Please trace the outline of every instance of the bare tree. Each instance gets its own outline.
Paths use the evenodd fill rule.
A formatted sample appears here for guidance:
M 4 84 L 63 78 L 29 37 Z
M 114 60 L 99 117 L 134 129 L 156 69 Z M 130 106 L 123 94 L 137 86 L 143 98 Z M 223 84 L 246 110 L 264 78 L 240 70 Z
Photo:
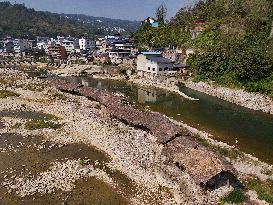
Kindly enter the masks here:
M 167 13 L 167 9 L 165 5 L 163 4 L 161 4 L 156 10 L 155 14 L 158 21 L 162 23 L 164 23 L 166 18 Z

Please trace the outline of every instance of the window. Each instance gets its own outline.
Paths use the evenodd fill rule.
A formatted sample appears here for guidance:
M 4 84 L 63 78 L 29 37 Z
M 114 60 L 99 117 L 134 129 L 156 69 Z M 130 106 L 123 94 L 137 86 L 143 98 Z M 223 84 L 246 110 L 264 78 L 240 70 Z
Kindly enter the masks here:
M 159 68 L 159 71 L 162 71 L 162 68 Z
M 153 68 L 153 71 L 155 71 L 155 68 Z
M 150 70 L 150 67 L 148 67 L 148 70 Z
M 164 70 L 165 71 L 169 70 L 169 68 L 167 67 L 165 67 Z

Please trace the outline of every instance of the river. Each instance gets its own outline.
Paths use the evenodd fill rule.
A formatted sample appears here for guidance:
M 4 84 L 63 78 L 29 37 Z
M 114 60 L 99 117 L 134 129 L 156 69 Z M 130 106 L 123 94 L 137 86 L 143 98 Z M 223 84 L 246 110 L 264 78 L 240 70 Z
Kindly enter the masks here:
M 209 133 L 213 135 L 213 138 L 226 143 L 237 147 L 242 151 L 246 153 L 251 154 L 259 159 L 268 163 L 273 164 L 273 116 L 258 111 L 254 111 L 225 101 L 209 95 L 183 87 L 180 88 L 182 92 L 192 97 L 200 99 L 200 101 L 190 101 L 174 93 L 160 89 L 148 87 L 147 89 L 124 81 L 104 80 L 100 80 L 87 77 L 72 77 L 68 78 L 74 82 L 81 83 L 86 86 L 122 93 L 129 98 L 130 101 L 135 102 L 142 106 L 149 107 L 150 110 L 162 113 L 178 121 L 181 121 L 195 128 Z

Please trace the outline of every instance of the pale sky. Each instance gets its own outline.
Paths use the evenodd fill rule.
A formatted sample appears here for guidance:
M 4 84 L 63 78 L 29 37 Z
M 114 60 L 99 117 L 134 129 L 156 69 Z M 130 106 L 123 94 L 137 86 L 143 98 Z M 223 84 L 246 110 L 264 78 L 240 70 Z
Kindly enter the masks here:
M 106 17 L 118 19 L 133 20 L 142 20 L 149 16 L 154 16 L 155 10 L 161 3 L 165 4 L 168 10 L 168 18 L 174 16 L 177 11 L 181 8 L 187 6 L 193 5 L 193 2 L 196 2 L 196 0 L 10 0 L 11 3 L 24 3 L 28 7 L 33 8 L 40 11 L 48 11 L 57 13 L 76 14 L 84 14 L 92 16 L 101 17 Z M 0 0 L 1 2 L 6 0 Z

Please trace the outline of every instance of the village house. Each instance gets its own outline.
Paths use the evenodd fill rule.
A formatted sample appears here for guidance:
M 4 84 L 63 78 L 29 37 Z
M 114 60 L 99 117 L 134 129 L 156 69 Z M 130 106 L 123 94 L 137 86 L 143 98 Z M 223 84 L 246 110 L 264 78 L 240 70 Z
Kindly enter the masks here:
M 159 22 L 154 19 L 154 18 L 149 17 L 142 22 L 147 23 L 148 23 L 153 27 L 155 28 L 159 27 Z
M 2 43 L 2 52 L 5 53 L 12 53 L 14 50 L 14 45 L 13 41 L 8 39 L 9 40 L 4 40 Z
M 114 50 L 109 51 L 109 57 L 112 64 L 121 64 L 123 63 L 123 59 L 125 59 L 129 58 L 130 54 L 131 54 L 130 50 L 116 49 L 112 49 Z
M 164 57 L 169 59 L 175 62 L 183 62 L 185 58 L 185 51 L 177 49 L 167 49 L 165 50 L 164 50 L 162 54 L 163 56 Z
M 97 52 L 93 54 L 93 58 L 95 63 L 104 64 L 111 62 L 108 54 L 106 53 L 99 53 Z
M 166 76 L 174 73 L 173 68 L 173 61 L 172 61 L 169 59 L 162 57 L 162 54 L 159 52 L 142 52 L 139 56 L 138 54 L 137 63 L 137 72 L 139 76 L 149 78 L 154 79 L 159 76 Z
M 49 46 L 48 49 L 48 56 L 53 59 L 58 59 L 64 61 L 67 57 L 65 49 L 63 46 L 53 45 L 55 46 Z
M 13 43 L 14 45 L 14 52 L 16 53 L 20 53 L 25 51 L 29 48 L 28 45 L 28 40 L 26 39 L 14 39 Z
M 79 46 L 80 50 L 84 51 L 88 50 L 95 49 L 96 45 L 96 41 L 95 41 L 82 37 L 83 38 L 79 39 Z
M 64 47 L 67 53 L 71 53 L 75 51 L 77 49 L 79 49 L 79 40 L 75 38 L 74 38 L 69 37 L 65 39 L 61 42 L 61 46 L 65 46 Z
M 194 21 L 194 26 L 190 31 L 192 39 L 196 38 L 197 36 L 201 34 L 202 31 L 204 31 L 207 24 L 206 22 L 200 21 L 196 21 L 195 23 Z

